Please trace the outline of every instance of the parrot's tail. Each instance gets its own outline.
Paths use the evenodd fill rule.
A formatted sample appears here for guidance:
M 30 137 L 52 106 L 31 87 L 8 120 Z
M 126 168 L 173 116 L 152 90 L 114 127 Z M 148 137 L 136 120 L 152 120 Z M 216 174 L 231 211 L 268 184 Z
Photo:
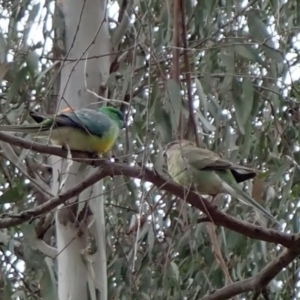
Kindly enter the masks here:
M 226 188 L 227 192 L 244 203 L 246 204 L 254 207 L 259 211 L 274 221 L 279 225 L 281 225 L 280 224 L 272 214 L 267 210 L 261 206 L 258 202 L 245 192 L 237 185 L 237 187 L 236 188 L 232 188 L 232 187 L 226 184 Z
M 17 125 L 0 125 L 0 131 L 12 132 L 16 132 L 32 134 L 38 134 L 43 132 L 48 131 L 51 129 L 51 125 L 47 124 L 33 124 L 31 125 L 23 125 L 25 126 Z

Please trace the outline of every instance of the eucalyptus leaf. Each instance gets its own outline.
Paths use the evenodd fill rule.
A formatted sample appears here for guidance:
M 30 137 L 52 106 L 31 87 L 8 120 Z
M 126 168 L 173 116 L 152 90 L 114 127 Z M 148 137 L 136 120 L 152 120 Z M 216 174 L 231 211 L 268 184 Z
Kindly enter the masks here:
M 56 65 L 57 65 L 61 62 L 58 61 L 56 61 L 48 67 L 43 70 L 38 76 L 36 79 L 36 83 L 39 84 L 40 84 L 41 81 L 45 76 L 48 72 L 52 71 L 52 69 L 54 69 Z
M 195 78 L 196 88 L 196 94 L 198 95 L 200 104 L 199 103 L 199 107 L 203 109 L 205 117 L 207 114 L 208 108 L 207 99 L 203 89 L 203 87 L 200 80 L 197 78 Z
M 9 91 L 7 95 L 7 100 L 5 105 L 6 107 L 6 111 L 9 105 L 12 102 L 13 98 L 16 102 L 16 97 L 18 96 L 18 92 L 25 79 L 28 74 L 28 69 L 27 67 L 23 67 L 17 74 L 12 83 L 10 87 Z
M 166 99 L 168 99 L 169 110 L 171 123 L 172 123 L 172 128 L 173 132 L 176 132 L 179 125 L 180 117 L 181 112 L 183 107 L 182 105 L 182 101 L 181 92 L 179 87 L 177 83 L 173 79 L 169 79 L 166 84 Z
M 281 161 L 280 166 L 274 170 L 274 173 L 268 181 L 268 184 L 271 185 L 275 184 L 280 180 L 282 179 L 285 173 L 289 170 L 291 166 L 291 162 L 289 159 L 285 158 L 286 159 L 282 158 Z
M 27 56 L 26 61 L 29 69 L 33 76 L 37 72 L 39 65 L 39 57 L 35 51 L 31 51 Z
M 234 94 L 233 101 L 235 111 L 235 115 L 239 130 L 244 136 L 245 132 L 245 124 L 246 120 L 244 118 L 244 102 L 241 96 L 241 85 L 237 80 L 233 80 L 233 90 Z
M 38 15 L 41 5 L 41 3 L 37 2 L 39 3 L 34 4 L 32 8 L 29 12 L 29 15 L 27 21 L 28 22 L 26 28 L 25 26 L 24 35 L 26 41 L 32 28 L 31 26 L 32 26 L 35 20 Z
M 179 279 L 179 269 L 177 265 L 173 260 L 171 263 L 171 267 L 174 278 L 178 281 Z
M 20 190 L 21 189 L 17 186 L 13 186 L 15 187 L 10 188 L 5 191 L 4 192 L 0 197 L 0 202 L 1 204 L 8 203 L 16 203 L 22 201 L 24 196 L 24 191 Z
M 237 54 L 251 61 L 259 63 L 260 65 L 264 65 L 264 63 L 259 54 L 258 50 L 253 48 L 249 45 L 235 45 L 234 48 Z
M 2 32 L 0 32 L 0 63 L 2 64 L 6 62 L 7 46 L 6 40 Z
M 0 63 L 0 82 L 2 81 L 6 74 L 9 70 L 11 65 L 10 63 Z
M 246 123 L 251 113 L 253 105 L 254 97 L 254 90 L 252 82 L 250 78 L 244 78 L 242 85 L 243 92 L 242 93 L 243 108 L 244 114 L 243 112 L 243 117 Z
M 148 243 L 148 248 L 149 246 L 148 251 L 149 259 L 152 260 L 153 254 L 152 252 L 154 247 L 155 239 L 155 235 L 153 230 L 153 226 L 150 224 L 148 227 L 149 229 L 147 237 Z
M 47 267 L 48 268 L 44 270 L 43 275 L 40 282 L 41 286 L 41 290 L 42 298 L 44 300 L 58 300 L 58 297 L 56 287 L 56 282 L 54 274 L 54 267 L 53 263 L 49 258 L 45 258 L 45 262 Z
M 198 111 L 197 114 L 197 115 L 199 118 L 202 124 L 202 125 L 206 132 L 212 132 L 216 130 L 216 127 L 207 120 L 208 119 L 204 117 L 202 113 Z
M 13 291 L 11 282 L 12 281 L 8 278 L 3 279 L 5 280 L 4 291 L 3 289 L 4 299 L 2 300 L 10 300 L 12 299 Z
M 271 34 L 270 34 L 266 25 L 262 20 L 259 15 L 259 11 L 255 9 L 248 11 L 248 16 L 247 20 L 250 33 L 258 42 L 262 43 L 271 48 L 274 48 L 274 43 L 273 43 Z

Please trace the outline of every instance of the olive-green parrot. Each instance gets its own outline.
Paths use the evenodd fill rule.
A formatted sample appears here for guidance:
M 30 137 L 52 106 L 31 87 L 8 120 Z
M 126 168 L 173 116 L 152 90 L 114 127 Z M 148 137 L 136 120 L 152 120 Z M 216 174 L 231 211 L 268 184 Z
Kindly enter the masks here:
M 238 183 L 254 177 L 256 174 L 253 169 L 248 168 L 234 164 L 222 158 L 217 154 L 207 149 L 199 148 L 192 142 L 185 140 L 179 140 L 171 142 L 167 146 L 165 152 L 167 159 L 168 172 L 175 181 L 180 184 L 187 187 L 193 186 L 201 194 L 205 194 L 215 196 L 221 193 L 226 193 L 254 207 L 267 216 L 278 223 L 278 221 L 264 208 L 241 189 Z
M 112 107 L 106 106 L 95 110 L 83 108 L 81 109 L 74 109 L 68 108 L 63 110 L 56 115 L 47 115 L 36 112 L 30 112 L 30 116 L 39 124 L 25 125 L 0 125 L 0 131 L 19 132 L 27 133 L 39 137 L 49 137 L 53 144 L 69 148 L 71 150 L 84 151 L 99 154 L 103 154 L 107 152 L 111 149 L 119 135 L 120 129 L 124 127 L 124 116 L 121 111 Z

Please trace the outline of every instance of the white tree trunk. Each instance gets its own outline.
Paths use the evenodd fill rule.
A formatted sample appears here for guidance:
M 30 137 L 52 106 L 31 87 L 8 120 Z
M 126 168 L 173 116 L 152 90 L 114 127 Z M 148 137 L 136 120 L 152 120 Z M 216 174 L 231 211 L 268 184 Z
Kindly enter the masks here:
M 106 246 L 104 216 L 104 203 L 101 195 L 103 183 L 99 183 L 80 195 L 79 199 L 71 199 L 81 201 L 77 209 L 72 210 L 66 206 L 61 206 L 56 215 L 56 227 L 58 255 L 57 259 L 58 267 L 58 292 L 60 300 L 87 300 L 90 291 L 93 300 L 93 286 L 100 291 L 100 300 L 107 300 Z M 88 89 L 103 95 L 100 86 L 105 83 L 109 75 L 110 62 L 109 57 L 95 58 L 110 53 L 110 43 L 108 29 L 108 23 L 106 19 L 106 0 L 63 0 L 57 2 L 61 5 L 65 21 L 65 29 L 66 51 L 68 55 L 61 72 L 60 96 L 59 109 L 69 106 L 76 108 L 87 107 L 89 103 L 94 103 L 99 100 L 86 90 L 85 82 Z M 54 193 L 59 193 L 61 181 L 66 179 L 63 191 L 76 185 L 84 178 L 96 170 L 74 163 L 66 173 L 66 162 L 62 165 L 59 158 L 53 158 L 53 187 Z M 93 213 L 93 220 L 90 224 L 75 222 L 78 212 L 84 205 L 89 198 L 90 209 Z M 85 261 L 82 254 L 88 245 L 88 233 L 96 239 L 97 250 L 93 257 L 88 257 L 90 262 Z M 88 56 L 94 58 L 85 60 Z M 97 104 L 89 107 L 96 108 Z

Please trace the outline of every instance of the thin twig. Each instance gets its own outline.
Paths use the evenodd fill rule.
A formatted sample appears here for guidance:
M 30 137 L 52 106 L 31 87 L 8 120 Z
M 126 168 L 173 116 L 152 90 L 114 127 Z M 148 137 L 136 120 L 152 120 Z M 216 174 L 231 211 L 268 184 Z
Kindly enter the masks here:
M 199 300 L 223 300 L 230 299 L 234 296 L 240 294 L 252 291 L 261 291 L 274 277 L 291 263 L 294 259 L 298 257 L 300 253 L 300 249 L 293 251 L 289 249 L 285 249 L 280 255 L 273 260 L 262 270 L 256 275 L 249 278 L 229 285 L 216 291 L 212 294 L 204 297 Z
M 183 54 L 184 60 L 185 72 L 187 91 L 188 101 L 189 115 L 188 128 L 187 132 L 191 131 L 189 129 L 191 126 L 194 133 L 196 144 L 199 148 L 200 146 L 200 141 L 197 128 L 197 125 L 194 112 L 194 101 L 192 97 L 191 71 L 188 53 L 187 37 L 187 33 L 185 21 L 185 2 L 184 0 L 180 0 L 181 12 L 182 38 L 184 51 Z
M 180 14 L 180 1 L 182 0 L 173 0 L 173 36 L 172 47 L 173 45 L 172 52 L 172 58 L 171 77 L 178 85 L 180 88 L 180 47 L 180 31 L 181 27 L 180 25 L 181 21 Z M 179 120 L 179 124 L 175 124 L 178 126 L 177 133 L 177 138 L 183 138 L 184 126 L 183 118 L 183 114 L 184 113 L 180 112 Z

